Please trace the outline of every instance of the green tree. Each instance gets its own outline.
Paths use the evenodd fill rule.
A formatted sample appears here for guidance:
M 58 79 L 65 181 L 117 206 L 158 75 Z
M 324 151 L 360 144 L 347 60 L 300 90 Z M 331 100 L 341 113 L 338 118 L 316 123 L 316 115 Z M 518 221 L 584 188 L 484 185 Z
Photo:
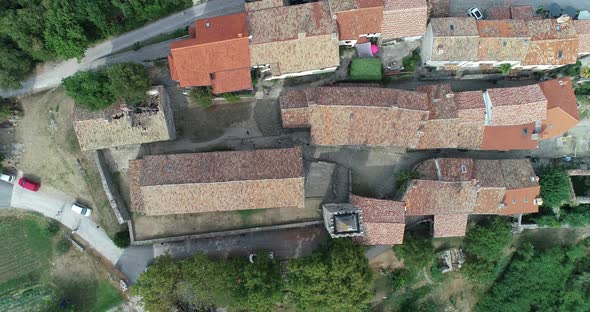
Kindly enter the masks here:
M 29 3 L 23 3 L 27 5 L 13 7 L 0 14 L 0 32 L 11 38 L 21 50 L 28 54 L 33 59 L 39 61 L 45 61 L 53 59 L 56 55 L 46 47 L 44 35 L 44 18 L 46 10 L 44 6 L 38 1 L 32 1 Z
M 241 264 L 243 270 L 239 279 L 240 282 L 236 291 L 236 302 L 233 304 L 237 310 L 244 310 L 254 312 L 265 312 L 276 311 L 276 305 L 282 301 L 282 282 L 280 274 L 280 265 L 278 261 L 270 258 L 267 253 L 258 253 L 253 264 L 247 263 Z
M 183 276 L 183 272 L 181 262 L 175 260 L 168 254 L 155 259 L 154 263 L 150 266 L 148 270 L 140 275 L 135 285 L 131 286 L 131 293 L 141 297 L 147 311 L 170 311 L 170 308 L 174 306 L 177 300 L 176 290 Z
M 418 50 L 414 50 L 411 54 L 407 56 L 402 59 L 402 63 L 405 71 L 415 71 L 420 64 L 421 62 L 421 58 Z
M 571 196 L 570 189 L 570 183 L 568 175 L 562 168 L 555 166 L 547 166 L 542 169 L 540 176 L 541 197 L 543 200 L 543 205 L 552 208 L 556 208 L 569 201 Z
M 415 235 L 407 235 L 403 244 L 394 246 L 393 251 L 398 259 L 403 260 L 405 269 L 408 270 L 414 274 L 426 267 L 432 265 L 436 257 L 431 240 L 426 238 Z
M 85 71 L 80 71 L 70 77 L 63 79 L 63 85 L 67 95 L 73 98 L 76 104 L 83 106 L 92 111 L 102 110 L 112 105 L 115 99 L 110 91 L 108 78 L 101 72 Z
M 407 187 L 407 183 L 411 180 L 420 178 L 420 175 L 418 171 L 409 169 L 403 169 L 399 171 L 395 177 L 395 182 L 399 192 L 405 192 L 405 191 Z
M 113 239 L 113 241 L 117 247 L 122 248 L 127 248 L 130 244 L 130 239 L 129 230 L 123 230 L 116 233 Z
M 470 224 L 465 239 L 465 250 L 467 257 L 463 270 L 466 276 L 471 280 L 480 283 L 484 283 L 489 281 L 494 278 L 498 270 L 504 262 L 501 260 L 506 259 L 505 250 L 510 246 L 512 239 L 509 225 L 506 221 L 499 217 L 493 217 L 483 222 Z
M 193 4 L 191 0 L 168 0 L 164 1 L 160 0 L 132 0 L 122 1 L 112 0 L 113 5 L 119 9 L 123 14 L 125 16 L 130 27 L 138 27 L 146 22 L 160 18 L 170 14 L 173 12 L 182 10 L 191 7 Z
M 131 105 L 136 105 L 141 104 L 145 101 L 146 93 L 151 86 L 151 80 L 147 72 L 143 66 L 139 64 L 127 63 L 122 63 L 109 66 L 106 70 L 106 74 L 109 80 L 109 88 L 111 92 L 117 99 L 122 100 Z
M 57 55 L 66 59 L 73 58 L 82 59 L 86 49 L 90 44 L 90 40 L 88 39 L 76 13 L 75 3 L 68 0 L 54 0 L 50 2 L 45 15 L 45 21 L 44 36 L 47 47 Z
M 508 63 L 504 63 L 499 66 L 499 69 L 502 74 L 503 75 L 507 75 L 511 73 L 512 71 L 512 65 Z
M 20 81 L 27 77 L 31 72 L 33 68 L 33 62 L 29 55 L 26 54 L 20 50 L 10 41 L 0 37 L 0 88 L 14 89 L 19 88 L 21 84 Z
M 366 311 L 372 297 L 373 277 L 362 247 L 355 245 L 348 239 L 332 239 L 320 250 L 307 257 L 291 261 L 288 266 L 288 273 L 286 288 L 288 292 L 287 300 L 296 311 L 347 311 L 351 312 L 358 311 Z
M 182 261 L 182 270 L 183 282 L 180 287 L 179 291 L 180 299 L 202 310 L 216 306 L 223 307 L 231 306 L 234 301 L 236 285 L 238 281 L 238 262 L 230 260 L 226 261 L 212 260 L 203 253 L 199 252 L 189 259 Z

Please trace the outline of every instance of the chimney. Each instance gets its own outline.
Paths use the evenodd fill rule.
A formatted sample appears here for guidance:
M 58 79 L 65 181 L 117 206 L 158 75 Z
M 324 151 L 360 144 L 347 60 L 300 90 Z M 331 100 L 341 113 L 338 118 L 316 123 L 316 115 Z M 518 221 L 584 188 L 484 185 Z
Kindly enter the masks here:
M 567 85 L 567 81 L 565 81 L 560 79 L 559 81 L 558 81 L 560 86 L 562 86 Z

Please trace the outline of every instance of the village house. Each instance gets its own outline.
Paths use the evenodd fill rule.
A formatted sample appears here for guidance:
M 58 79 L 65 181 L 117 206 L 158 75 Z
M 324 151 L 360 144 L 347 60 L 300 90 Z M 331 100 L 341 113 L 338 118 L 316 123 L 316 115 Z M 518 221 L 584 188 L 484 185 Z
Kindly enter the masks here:
M 536 213 L 541 204 L 539 180 L 535 174 L 529 161 L 525 159 L 487 160 L 478 160 L 463 158 L 441 158 L 425 160 L 416 167 L 420 178 L 409 181 L 403 197 L 399 200 L 385 200 L 368 198 L 350 194 L 350 203 L 346 206 L 348 211 L 360 210 L 359 215 L 362 215 L 362 226 L 354 240 L 369 245 L 391 245 L 403 243 L 406 218 L 423 217 L 431 217 L 433 237 L 460 237 L 465 235 L 469 215 L 518 215 L 528 213 Z
M 576 63 L 578 56 L 590 52 L 587 48 L 588 32 L 586 24 L 573 21 L 568 17 L 564 17 L 557 19 L 543 19 L 533 16 L 530 6 L 508 8 L 496 8 L 491 10 L 491 20 L 476 20 L 470 17 L 431 18 L 426 30 L 421 51 L 421 57 L 425 66 L 451 70 L 466 69 L 491 69 L 502 64 L 510 64 L 513 69 L 526 70 L 547 70 L 570 64 Z
M 337 41 L 336 28 L 331 15 L 328 1 L 320 1 L 302 4 L 284 6 L 282 1 L 268 0 L 246 3 L 248 26 L 250 37 L 250 61 L 253 66 L 270 72 L 273 78 L 281 78 L 333 71 L 339 66 L 339 49 Z
M 172 111 L 170 106 L 168 94 L 163 86 L 157 86 L 146 93 L 146 100 L 142 105 L 130 106 L 123 103 L 116 103 L 103 111 L 92 112 L 79 105 L 75 106 L 73 125 L 81 150 L 97 150 L 127 145 L 148 143 L 157 141 L 174 140 L 176 135 Z
M 448 84 L 421 86 L 415 91 L 411 91 L 374 87 L 315 87 L 284 92 L 280 98 L 281 113 L 283 126 L 287 128 L 311 128 L 311 140 L 313 144 L 333 146 L 348 145 L 393 146 L 415 149 L 457 148 L 479 150 L 496 150 L 535 149 L 539 140 L 559 136 L 575 126 L 580 119 L 571 80 L 567 77 L 522 87 L 490 89 L 485 91 L 453 92 Z
M 178 81 L 181 87 L 204 86 L 210 86 L 214 94 L 252 89 L 250 56 L 247 21 L 247 17 L 245 13 L 228 15 L 197 20 L 189 29 L 189 39 L 172 42 L 170 48 L 171 52 L 168 58 L 171 76 L 173 80 Z
M 248 151 L 199 153 L 145 156 L 141 159 L 129 161 L 130 211 L 148 216 L 259 209 L 284 208 L 304 208 L 304 174 L 301 148 L 289 148 Z
M 329 0 L 330 8 L 333 19 L 336 20 L 338 35 L 338 44 L 353 47 L 358 43 L 364 43 L 372 39 L 376 39 L 378 44 L 387 41 L 398 39 L 409 40 L 413 40 L 421 38 L 424 34 L 426 29 L 427 15 L 427 5 L 426 0 Z

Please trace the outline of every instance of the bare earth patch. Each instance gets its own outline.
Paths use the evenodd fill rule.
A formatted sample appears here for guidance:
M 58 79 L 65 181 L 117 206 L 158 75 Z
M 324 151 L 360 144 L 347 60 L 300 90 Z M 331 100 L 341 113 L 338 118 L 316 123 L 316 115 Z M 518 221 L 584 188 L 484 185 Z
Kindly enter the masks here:
M 104 227 L 110 235 L 119 230 L 119 226 L 112 212 L 100 181 L 92 153 L 80 151 L 72 124 L 74 104 L 61 87 L 54 90 L 25 97 L 22 100 L 24 116 L 16 130 L 16 142 L 24 144 L 23 153 L 16 163 L 16 167 L 24 171 L 26 175 L 60 190 L 91 206 L 96 211 L 91 217 Z

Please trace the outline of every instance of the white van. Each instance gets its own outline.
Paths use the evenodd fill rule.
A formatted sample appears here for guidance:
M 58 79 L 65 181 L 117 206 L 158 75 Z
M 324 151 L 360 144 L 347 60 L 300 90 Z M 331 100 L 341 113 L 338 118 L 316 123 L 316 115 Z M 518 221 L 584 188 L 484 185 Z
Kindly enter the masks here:
M 71 207 L 71 210 L 74 212 L 84 216 L 90 216 L 92 213 L 92 209 L 90 208 L 88 208 L 82 205 L 77 203 L 73 203 Z
M 3 172 L 1 173 L 0 174 L 0 180 L 7 182 L 12 184 L 14 182 L 15 178 L 16 177 L 12 174 Z

